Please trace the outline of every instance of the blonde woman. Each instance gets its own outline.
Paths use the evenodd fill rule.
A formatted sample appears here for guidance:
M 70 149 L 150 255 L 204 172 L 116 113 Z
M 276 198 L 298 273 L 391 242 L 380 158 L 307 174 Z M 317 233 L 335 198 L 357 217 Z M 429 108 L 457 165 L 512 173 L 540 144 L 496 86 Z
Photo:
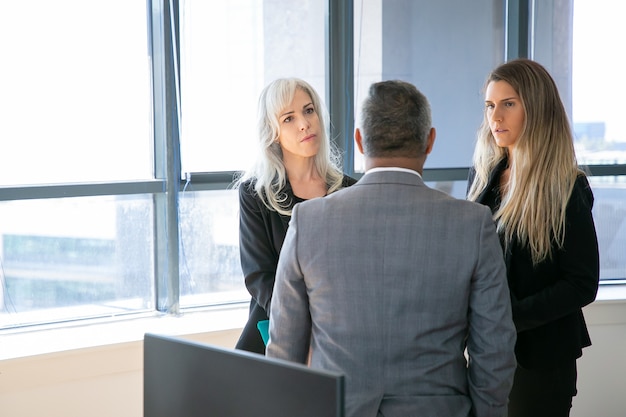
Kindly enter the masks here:
M 327 113 L 317 92 L 305 81 L 295 78 L 282 78 L 274 81 L 265 87 L 260 96 L 258 120 L 259 146 L 256 163 L 237 180 L 236 187 L 239 191 L 240 213 L 240 258 L 246 286 L 252 296 L 248 321 L 236 345 L 237 349 L 265 354 L 265 345 L 257 326 L 258 322 L 268 319 L 278 259 L 294 205 L 305 200 L 324 196 L 355 183 L 354 179 L 344 175 L 339 166 L 339 156 L 330 141 L 327 129 L 329 125 Z
M 597 238 L 592 214 L 593 194 L 586 177 L 577 165 L 569 121 L 553 79 L 543 66 L 529 59 L 517 59 L 497 67 L 488 77 L 485 89 L 485 117 L 479 132 L 468 187 L 468 199 L 488 205 L 491 209 L 503 244 L 514 319 L 518 335 L 516 346 L 517 369 L 509 401 L 509 416 L 539 417 L 543 416 L 558 417 L 569 415 L 573 397 L 576 393 L 576 360 L 591 343 L 581 308 L 595 300 L 599 279 L 599 259 Z

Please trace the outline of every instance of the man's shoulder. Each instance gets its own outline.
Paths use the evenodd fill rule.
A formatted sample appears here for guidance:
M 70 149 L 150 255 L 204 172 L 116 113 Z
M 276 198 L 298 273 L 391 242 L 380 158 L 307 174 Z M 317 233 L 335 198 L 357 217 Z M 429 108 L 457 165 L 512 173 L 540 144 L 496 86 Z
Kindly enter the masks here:
M 435 218 L 443 218 L 447 221 L 467 225 L 472 225 L 479 226 L 493 221 L 492 213 L 489 207 L 476 202 L 458 198 L 450 195 L 442 191 L 430 188 L 427 192 L 430 203 L 427 203 L 432 214 L 431 221 L 435 222 Z
M 458 211 L 466 213 L 470 216 L 478 218 L 490 218 L 492 217 L 490 208 L 487 206 L 476 202 L 463 199 L 453 198 L 454 201 L 452 203 Z
M 427 187 L 429 193 L 431 193 L 434 199 L 440 200 L 444 204 L 448 204 L 459 207 L 459 209 L 472 210 L 480 212 L 481 211 L 490 210 L 486 205 L 462 198 L 455 197 L 441 190 L 430 187 Z

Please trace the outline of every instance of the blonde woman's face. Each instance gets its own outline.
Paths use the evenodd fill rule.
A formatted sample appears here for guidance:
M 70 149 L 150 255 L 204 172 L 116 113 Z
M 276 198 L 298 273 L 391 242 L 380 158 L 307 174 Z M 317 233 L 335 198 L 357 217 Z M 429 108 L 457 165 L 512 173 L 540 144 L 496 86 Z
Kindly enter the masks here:
M 283 152 L 283 158 L 299 157 L 304 158 L 314 157 L 318 153 L 320 146 L 320 123 L 319 116 L 315 109 L 310 96 L 304 91 L 297 88 L 294 97 L 291 103 L 279 113 L 279 119 L 280 133 L 278 139 Z
M 485 111 L 492 135 L 495 139 L 496 143 L 499 147 L 505 147 L 512 151 L 520 136 L 523 130 L 525 119 L 525 112 L 520 98 L 511 85 L 505 81 L 492 81 L 487 86 L 485 98 Z

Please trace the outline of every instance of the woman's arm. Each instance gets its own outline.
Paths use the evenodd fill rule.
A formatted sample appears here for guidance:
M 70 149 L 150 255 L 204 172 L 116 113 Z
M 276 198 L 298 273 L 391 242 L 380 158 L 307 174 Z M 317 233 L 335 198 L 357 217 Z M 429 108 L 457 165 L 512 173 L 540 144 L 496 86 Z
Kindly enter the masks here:
M 249 183 L 243 183 L 239 189 L 240 215 L 239 237 L 240 249 L 240 259 L 246 287 L 253 298 L 268 314 L 272 295 L 278 258 L 273 242 L 272 230 L 269 210 L 260 199 Z
M 566 225 L 564 247 L 555 254 L 559 277 L 554 283 L 537 293 L 522 299 L 512 298 L 514 320 L 518 331 L 534 328 L 577 311 L 586 305 L 594 301 L 597 293 L 599 281 L 599 257 L 597 237 L 592 215 L 593 197 L 588 183 L 585 177 L 579 177 L 575 185 L 566 210 Z M 550 279 L 547 277 L 538 277 L 537 279 Z

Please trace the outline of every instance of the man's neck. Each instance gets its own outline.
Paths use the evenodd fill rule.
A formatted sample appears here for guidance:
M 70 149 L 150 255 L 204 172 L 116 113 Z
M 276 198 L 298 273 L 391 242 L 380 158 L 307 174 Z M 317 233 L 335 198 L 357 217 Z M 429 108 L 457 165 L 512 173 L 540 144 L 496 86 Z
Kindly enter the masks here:
M 365 157 L 365 169 L 366 171 L 373 168 L 386 167 L 393 167 L 409 169 L 417 172 L 421 175 L 423 172 L 423 166 L 426 158 L 391 157 Z

